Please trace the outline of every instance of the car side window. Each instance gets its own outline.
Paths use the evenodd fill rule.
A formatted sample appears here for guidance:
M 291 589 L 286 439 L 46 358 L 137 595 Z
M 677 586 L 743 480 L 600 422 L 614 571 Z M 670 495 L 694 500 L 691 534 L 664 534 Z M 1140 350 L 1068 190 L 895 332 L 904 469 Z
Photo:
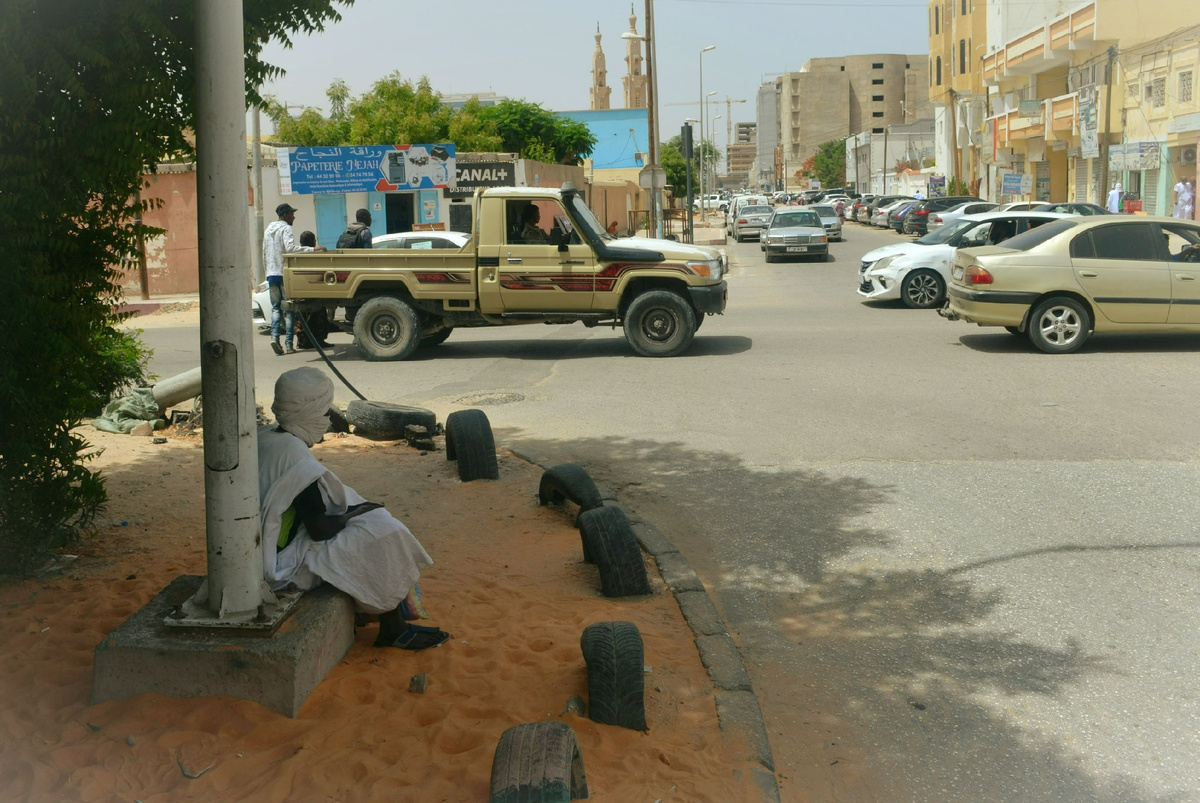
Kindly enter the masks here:
M 990 233 L 992 229 L 992 222 L 984 222 L 964 233 L 960 247 L 966 248 L 982 246 L 988 244 Z
M 1157 260 L 1162 258 L 1152 227 L 1148 222 L 1124 225 L 1103 226 L 1090 230 L 1092 246 L 1094 250 L 1094 258 L 1118 260 Z
M 1070 257 L 1078 259 L 1086 259 L 1095 258 L 1095 250 L 1092 243 L 1090 232 L 1085 231 L 1073 239 L 1070 246 Z
M 410 241 L 406 239 L 401 239 L 399 240 L 390 241 L 376 245 L 377 248 L 394 249 L 406 249 L 410 248 Z

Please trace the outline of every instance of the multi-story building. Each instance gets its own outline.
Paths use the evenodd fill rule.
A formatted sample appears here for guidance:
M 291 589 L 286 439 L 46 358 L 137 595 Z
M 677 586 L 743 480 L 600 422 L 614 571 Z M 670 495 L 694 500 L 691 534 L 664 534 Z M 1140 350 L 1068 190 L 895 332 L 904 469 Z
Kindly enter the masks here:
M 722 184 L 732 188 L 739 188 L 748 186 L 751 167 L 756 157 L 756 145 L 752 143 L 732 143 L 727 148 L 727 174 Z
M 864 131 L 882 134 L 886 126 L 931 116 L 926 97 L 928 63 L 926 55 L 874 54 L 810 60 L 797 72 L 781 75 L 775 82 L 782 175 L 787 177 L 788 189 L 798 188 L 795 172 L 824 142 L 845 138 L 853 132 Z
M 938 171 L 948 178 L 956 178 L 977 192 L 982 171 L 978 158 L 981 128 L 987 91 L 982 81 L 981 60 L 987 48 L 987 0 L 932 0 L 929 4 L 929 68 L 928 101 L 934 109 Z M 990 0 L 993 6 L 1005 0 Z
M 756 122 L 737 122 L 735 128 L 736 144 L 744 144 L 756 142 L 756 130 L 757 126 Z
M 1176 158 L 1200 121 L 1186 117 L 1193 106 L 1168 100 L 1170 85 L 1178 95 L 1182 76 L 1195 61 L 1196 47 L 1180 37 L 1179 5 L 1168 0 L 1129 3 L 1125 0 L 1078 0 L 1074 2 L 1022 3 L 989 11 L 989 49 L 982 63 L 983 83 L 991 89 L 980 157 L 987 171 L 986 197 L 1003 201 L 1001 178 L 1002 173 L 1032 174 L 1034 199 L 1103 202 L 1118 180 L 1125 190 L 1141 193 L 1145 211 L 1164 211 L 1165 188 L 1160 176 L 1164 159 Z M 1016 31 L 1014 19 L 1030 26 Z M 1185 113 L 1172 122 L 1172 109 Z M 1039 8 L 1044 17 L 1039 20 L 1032 16 Z M 1113 158 L 1104 159 L 1111 145 Z M 1180 41 L 1177 52 L 1169 42 Z M 1190 77 L 1181 84 L 1190 88 Z
M 776 188 L 779 175 L 776 171 L 776 150 L 779 140 L 779 121 L 776 85 L 774 81 L 761 84 L 756 96 L 756 150 L 754 182 L 760 188 Z

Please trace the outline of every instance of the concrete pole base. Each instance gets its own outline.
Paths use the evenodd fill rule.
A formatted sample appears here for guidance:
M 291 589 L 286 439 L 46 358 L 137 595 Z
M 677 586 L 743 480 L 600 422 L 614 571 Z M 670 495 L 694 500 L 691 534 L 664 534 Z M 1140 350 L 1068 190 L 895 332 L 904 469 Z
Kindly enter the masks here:
M 346 595 L 327 585 L 306 593 L 277 632 L 270 635 L 218 629 L 169 629 L 162 623 L 170 612 L 195 594 L 204 578 L 187 574 L 175 580 L 95 647 L 92 703 L 124 699 L 147 691 L 171 697 L 226 696 L 252 700 L 289 717 L 296 717 L 311 690 L 341 661 L 354 642 L 353 601 Z

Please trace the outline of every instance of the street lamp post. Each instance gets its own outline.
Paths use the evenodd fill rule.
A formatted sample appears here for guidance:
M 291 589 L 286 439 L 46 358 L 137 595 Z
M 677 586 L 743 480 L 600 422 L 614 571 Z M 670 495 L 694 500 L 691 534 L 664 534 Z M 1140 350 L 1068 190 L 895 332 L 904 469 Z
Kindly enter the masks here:
M 702 49 L 699 56 L 700 62 L 699 74 L 700 86 L 700 141 L 699 145 L 700 151 L 700 209 L 702 216 L 705 209 L 704 152 L 703 148 L 705 135 L 705 120 L 706 97 L 703 88 L 703 57 L 705 53 L 716 49 L 716 45 L 709 45 Z
M 686 195 L 688 230 L 688 242 L 694 244 L 693 176 L 692 161 L 694 139 L 691 124 L 700 122 L 693 118 L 685 118 L 685 125 L 681 130 L 681 141 L 686 170 Z

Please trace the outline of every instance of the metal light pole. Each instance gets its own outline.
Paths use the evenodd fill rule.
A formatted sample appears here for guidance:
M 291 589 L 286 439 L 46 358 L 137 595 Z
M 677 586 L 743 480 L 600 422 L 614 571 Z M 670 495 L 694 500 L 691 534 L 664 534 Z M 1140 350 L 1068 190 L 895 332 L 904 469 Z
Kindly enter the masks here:
M 688 236 L 688 242 L 694 244 L 693 172 L 692 167 L 693 147 L 694 141 L 691 124 L 699 121 L 692 118 L 686 118 L 685 123 L 681 130 L 681 142 L 686 171 L 686 193 Z
M 259 105 L 254 106 L 252 120 L 252 169 L 254 185 L 255 231 L 251 246 L 253 273 L 253 280 L 255 285 L 265 280 L 265 266 L 262 259 L 262 245 L 264 234 L 264 209 L 261 146 L 261 111 Z
M 198 593 L 184 605 L 185 618 L 172 623 L 180 625 L 234 626 L 265 618 L 265 606 L 277 602 L 263 581 L 259 520 L 258 463 L 251 322 L 245 306 L 245 279 L 249 272 L 247 245 L 243 8 L 241 0 L 208 0 L 195 6 L 196 122 L 198 237 L 201 310 L 200 315 L 202 386 L 205 408 L 204 445 L 207 578 Z
M 700 159 L 699 181 L 700 185 L 700 209 L 702 217 L 705 209 L 705 203 L 704 160 L 705 118 L 706 96 L 703 89 L 703 57 L 705 53 L 716 49 L 716 45 L 711 45 L 703 48 L 699 53 L 700 65 L 699 73 L 700 85 L 700 141 L 699 145 Z

